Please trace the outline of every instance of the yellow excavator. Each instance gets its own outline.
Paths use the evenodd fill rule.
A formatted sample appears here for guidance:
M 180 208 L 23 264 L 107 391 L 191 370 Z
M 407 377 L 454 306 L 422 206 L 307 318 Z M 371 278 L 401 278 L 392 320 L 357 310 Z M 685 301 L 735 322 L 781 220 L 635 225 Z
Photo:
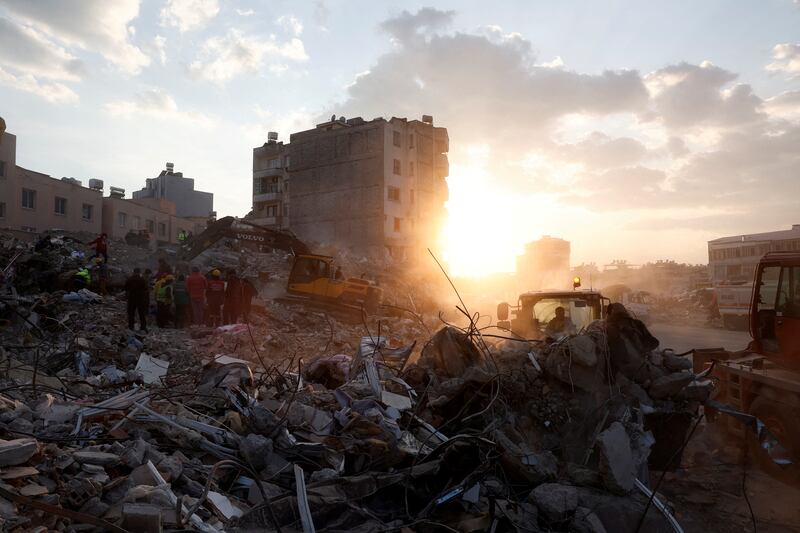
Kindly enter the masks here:
M 371 313 L 377 310 L 382 301 L 382 289 L 370 281 L 358 278 L 337 279 L 335 260 L 332 256 L 313 254 L 306 244 L 287 231 L 277 230 L 258 225 L 251 222 L 233 217 L 225 217 L 212 223 L 201 233 L 188 239 L 182 246 L 177 257 L 182 261 L 190 261 L 222 238 L 234 239 L 262 249 L 277 249 L 290 252 L 294 257 L 286 289 L 288 294 L 294 296 L 290 301 L 310 301 L 331 309 L 349 311 L 360 315 L 362 311 Z

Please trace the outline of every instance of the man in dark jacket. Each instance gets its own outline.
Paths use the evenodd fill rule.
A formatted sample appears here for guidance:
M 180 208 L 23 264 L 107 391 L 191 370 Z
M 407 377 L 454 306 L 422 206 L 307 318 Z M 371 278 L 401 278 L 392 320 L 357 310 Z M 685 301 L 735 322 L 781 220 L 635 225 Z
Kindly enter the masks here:
M 242 295 L 242 285 L 234 269 L 228 271 L 223 313 L 223 324 L 233 324 L 237 323 L 239 315 L 241 311 Z
M 208 325 L 215 327 L 221 325 L 220 309 L 223 303 L 225 296 L 225 282 L 219 278 L 221 274 L 219 270 L 214 269 L 207 284 L 206 293 L 206 299 L 208 310 L 208 314 L 207 319 Z
M 141 275 L 139 268 L 135 268 L 132 275 L 126 280 L 125 289 L 127 300 L 128 326 L 130 330 L 134 330 L 134 316 L 137 312 L 139 317 L 140 331 L 147 332 L 146 317 L 149 305 L 149 288 L 147 283 Z

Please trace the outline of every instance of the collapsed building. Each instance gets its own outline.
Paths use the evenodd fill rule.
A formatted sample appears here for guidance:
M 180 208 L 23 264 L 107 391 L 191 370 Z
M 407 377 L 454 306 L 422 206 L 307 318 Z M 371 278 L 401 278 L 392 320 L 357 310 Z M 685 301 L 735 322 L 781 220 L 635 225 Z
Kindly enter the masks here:
M 196 530 L 201 531 L 487 531 L 682 531 L 667 501 L 651 487 L 649 470 L 674 470 L 697 423 L 698 408 L 710 393 L 710 383 L 692 372 L 689 359 L 661 348 L 644 325 L 618 306 L 574 336 L 535 341 L 477 327 L 466 311 L 458 325 L 443 325 L 435 313 L 379 313 L 354 322 L 280 299 L 264 298 L 250 323 L 184 330 L 160 329 L 145 335 L 124 328 L 124 301 L 119 294 L 102 298 L 89 290 L 73 293 L 66 284 L 45 275 L 48 268 L 67 271 L 79 263 L 80 245 L 68 235 L 50 234 L 35 247 L 4 236 L 0 256 L 6 275 L 0 298 L 0 469 L 0 517 L 11 532 L 38 528 L 110 531 Z M 239 253 L 221 246 L 197 256 L 198 266 L 233 265 L 256 276 L 260 270 L 285 276 L 286 258 L 281 253 Z M 145 265 L 150 258 L 115 241 L 112 248 L 131 265 Z

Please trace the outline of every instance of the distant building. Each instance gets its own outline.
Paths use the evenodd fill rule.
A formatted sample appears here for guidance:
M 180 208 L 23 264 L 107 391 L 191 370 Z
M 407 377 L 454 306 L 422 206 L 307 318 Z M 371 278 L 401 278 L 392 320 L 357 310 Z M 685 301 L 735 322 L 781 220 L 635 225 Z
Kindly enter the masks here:
M 109 238 L 123 239 L 131 232 L 146 230 L 150 236 L 151 245 L 159 244 L 178 244 L 180 231 L 197 234 L 205 228 L 205 223 L 199 223 L 195 220 L 176 216 L 176 205 L 168 200 L 155 198 L 135 199 L 124 199 L 124 190 L 112 188 L 111 195 L 102 199 L 102 231 L 108 234 Z
M 208 219 L 213 211 L 213 193 L 198 191 L 194 189 L 194 179 L 183 177 L 183 172 L 174 172 L 174 163 L 166 163 L 166 169 L 161 171 L 158 177 L 147 179 L 145 187 L 132 193 L 133 199 L 138 200 L 152 198 L 169 200 L 175 204 L 177 217 L 196 217 Z
M 262 146 L 253 149 L 253 203 L 252 222 L 274 228 L 289 229 L 289 174 L 288 170 L 290 160 L 288 152 L 289 145 L 277 141 L 277 133 L 271 131 L 268 135 L 268 141 Z
M 718 238 L 708 242 L 709 274 L 713 284 L 725 282 L 752 281 L 756 265 L 764 254 L 771 251 L 800 251 L 800 224 L 794 224 L 790 229 L 761 233 Z
M 53 229 L 99 233 L 101 229 L 102 193 L 102 183 L 98 180 L 89 180 L 96 188 L 85 188 L 80 181 L 70 178 L 57 179 L 45 174 L 20 167 L 16 163 L 16 136 L 3 131 L 0 135 L 0 228 L 35 233 Z
M 432 116 L 423 116 L 421 121 L 400 118 L 364 120 L 359 117 L 348 119 L 334 117 L 310 130 L 292 133 L 289 144 L 270 142 L 254 150 L 253 216 L 274 225 L 290 229 L 300 238 L 312 243 L 337 245 L 364 252 L 387 252 L 397 258 L 420 257 L 428 247 L 436 248 L 445 213 L 444 204 L 448 196 L 447 186 L 449 139 L 446 128 L 434 127 Z
M 559 238 L 544 235 L 542 238 L 526 244 L 524 253 L 517 257 L 517 278 L 525 289 L 564 288 L 570 283 L 569 277 L 570 273 L 570 242 Z

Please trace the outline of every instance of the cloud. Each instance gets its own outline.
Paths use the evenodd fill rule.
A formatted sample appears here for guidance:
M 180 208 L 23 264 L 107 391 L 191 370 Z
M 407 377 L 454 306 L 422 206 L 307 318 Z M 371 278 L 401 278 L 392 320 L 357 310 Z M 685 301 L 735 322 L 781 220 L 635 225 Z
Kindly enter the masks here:
M 165 65 L 167 60 L 166 48 L 167 38 L 160 35 L 156 35 L 153 39 L 151 43 L 147 46 L 147 50 L 150 55 L 158 60 L 161 65 Z
M 255 11 L 252 9 L 238 9 L 238 8 L 235 10 L 238 15 L 242 16 L 247 17 L 251 16 L 255 14 Z
M 785 118 L 791 117 L 796 118 L 800 118 L 800 90 L 791 90 L 782 93 L 774 97 L 766 99 L 764 103 L 764 107 L 768 114 L 778 117 Z
M 31 28 L 17 24 L 10 20 L 0 17 L 0 64 L 35 76 L 53 79 L 76 81 L 81 79 L 85 73 L 85 67 L 82 62 L 63 48 L 54 43 L 38 32 Z
M 27 24 L 38 32 L 42 33 L 68 47 L 75 46 L 85 50 L 98 53 L 126 73 L 135 74 L 150 63 L 149 57 L 129 40 L 133 32 L 129 31 L 129 23 L 138 16 L 139 0 L 116 0 L 112 2 L 104 0 L 0 0 L 0 5 L 4 6 L 13 17 Z
M 189 73 L 193 78 L 222 83 L 242 74 L 253 74 L 258 72 L 269 58 L 281 60 L 303 61 L 308 59 L 302 41 L 296 37 L 282 43 L 278 42 L 274 36 L 267 38 L 256 36 L 248 36 L 232 28 L 225 36 L 212 37 L 204 43 L 198 58 L 189 65 Z
M 52 83 L 42 83 L 33 76 L 29 74 L 14 75 L 0 67 L 0 85 L 3 85 L 39 96 L 49 102 L 59 104 L 73 104 L 79 102 L 79 97 L 73 90 L 61 83 L 56 82 Z
M 303 28 L 301 21 L 292 15 L 285 15 L 278 18 L 276 22 L 286 31 L 290 33 L 295 36 L 298 36 L 302 34 Z
M 646 147 L 639 141 L 629 137 L 613 138 L 601 132 L 595 131 L 586 138 L 578 143 L 561 145 L 555 150 L 562 159 L 581 163 L 588 167 L 595 168 L 609 168 L 630 165 L 639 162 L 647 153 Z
M 776 72 L 783 72 L 794 76 L 800 74 L 800 43 L 784 43 L 776 45 L 773 49 L 772 55 L 773 61 L 766 66 L 766 70 Z
M 207 26 L 210 21 L 219 13 L 220 9 L 218 0 L 167 0 L 167 2 L 160 12 L 160 22 L 163 27 L 177 27 L 180 32 L 184 32 L 201 29 Z
M 173 97 L 162 88 L 149 88 L 135 94 L 131 100 L 122 100 L 106 103 L 104 107 L 111 115 L 127 119 L 136 119 L 146 116 L 161 120 L 178 120 L 209 128 L 214 123 L 211 119 L 202 113 L 181 111 Z
M 756 96 L 749 85 L 739 83 L 727 89 L 727 85 L 737 78 L 736 74 L 706 62 L 696 65 L 683 62 L 660 69 L 646 76 L 645 83 L 650 91 L 657 118 L 670 128 L 683 128 L 701 125 L 733 125 L 756 121 L 764 117 L 759 110 L 761 99 Z
M 408 11 L 404 11 L 398 15 L 388 19 L 381 23 L 381 28 L 392 36 L 398 41 L 402 43 L 407 43 L 418 38 L 436 31 L 450 25 L 455 15 L 455 11 L 443 11 L 428 7 L 424 7 L 413 14 Z

